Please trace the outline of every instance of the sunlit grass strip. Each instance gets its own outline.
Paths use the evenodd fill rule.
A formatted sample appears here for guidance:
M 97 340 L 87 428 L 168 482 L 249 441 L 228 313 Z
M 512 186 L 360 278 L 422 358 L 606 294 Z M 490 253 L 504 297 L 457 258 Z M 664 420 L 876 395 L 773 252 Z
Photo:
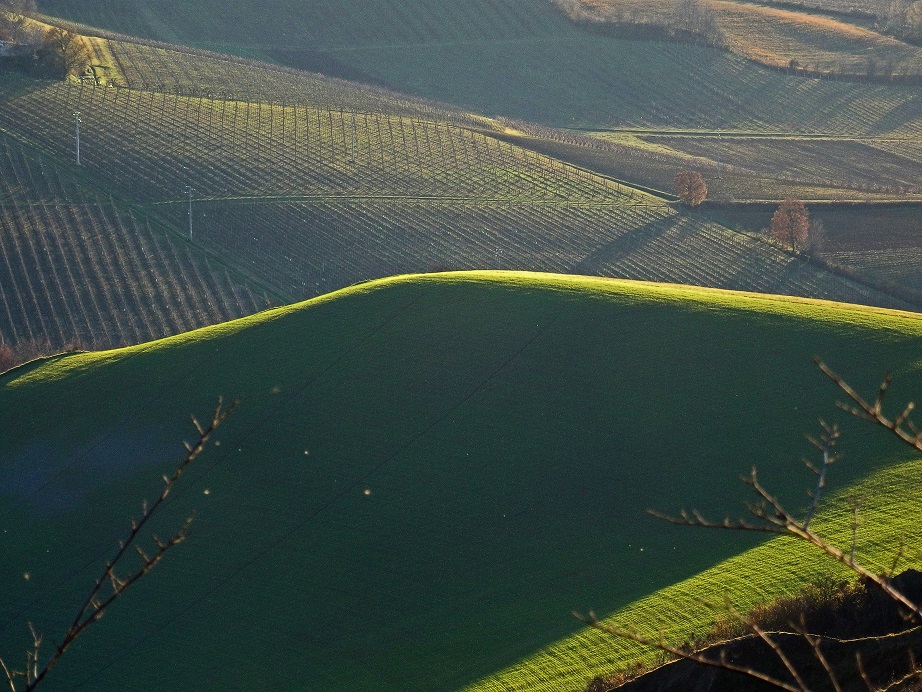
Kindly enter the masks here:
M 634 630 L 646 637 L 678 644 L 705 633 L 721 613 L 720 605 L 727 602 L 742 613 L 775 597 L 794 594 L 804 585 L 829 576 L 852 580 L 855 575 L 802 542 L 787 537 L 776 539 L 729 559 L 697 576 L 663 590 L 602 618 L 605 623 Z M 894 465 L 846 488 L 827 500 L 816 530 L 833 544 L 847 549 L 851 545 L 852 521 L 851 502 L 860 501 L 861 526 L 857 546 L 859 559 L 879 572 L 890 568 L 901 545 L 916 546 L 922 541 L 922 530 L 915 519 L 922 510 L 922 500 L 914 490 L 922 481 L 922 461 L 914 460 Z M 632 663 L 657 661 L 657 653 L 630 641 L 587 628 L 465 689 L 485 692 L 544 691 L 579 688 L 595 676 L 627 670 Z M 900 561 L 899 570 L 922 567 L 922 559 L 917 556 Z M 717 538 L 714 534 L 698 528 L 702 542 Z M 718 605 L 716 609 L 705 607 L 704 602 Z M 591 603 L 576 608 L 591 609 Z

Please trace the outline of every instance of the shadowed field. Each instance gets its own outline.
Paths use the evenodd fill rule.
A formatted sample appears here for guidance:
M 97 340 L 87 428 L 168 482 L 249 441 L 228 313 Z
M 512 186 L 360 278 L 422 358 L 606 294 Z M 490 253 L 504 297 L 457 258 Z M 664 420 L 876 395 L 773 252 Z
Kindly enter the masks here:
M 917 316 L 800 300 L 597 279 L 508 273 L 462 273 L 382 281 L 240 321 L 125 350 L 52 359 L 3 376 L 0 416 L 8 433 L 0 444 L 0 522 L 10 557 L 0 567 L 0 651 L 21 650 L 27 619 L 52 638 L 140 498 L 151 493 L 188 426 L 186 414 L 208 410 L 220 392 L 244 401 L 171 503 L 160 532 L 193 508 L 198 513 L 192 538 L 97 627 L 49 679 L 51 689 L 133 690 L 168 684 L 206 689 L 291 684 L 308 689 L 455 689 L 562 689 L 637 655 L 584 639 L 569 611 L 624 612 L 635 623 L 678 607 L 683 628 L 705 627 L 708 614 L 690 608 L 687 594 L 727 589 L 746 604 L 782 588 L 764 562 L 804 579 L 822 568 L 785 544 L 743 553 L 752 540 L 730 535 L 707 540 L 644 517 L 644 508 L 693 505 L 714 515 L 738 506 L 738 474 L 756 462 L 766 482 L 796 506 L 809 475 L 793 472 L 806 448 L 799 433 L 832 411 L 833 387 L 823 387 L 809 360 L 818 352 L 864 390 L 886 366 L 897 373 L 897 399 L 922 384 L 913 355 L 922 333 Z M 866 544 L 869 560 L 889 550 L 885 535 L 915 534 L 904 513 L 887 514 L 916 467 L 889 466 L 902 458 L 876 434 L 846 423 L 847 462 L 836 468 L 835 484 L 864 483 L 870 496 Z M 477 682 L 552 645 L 553 666 L 542 658 Z M 718 572 L 696 574 L 738 554 Z

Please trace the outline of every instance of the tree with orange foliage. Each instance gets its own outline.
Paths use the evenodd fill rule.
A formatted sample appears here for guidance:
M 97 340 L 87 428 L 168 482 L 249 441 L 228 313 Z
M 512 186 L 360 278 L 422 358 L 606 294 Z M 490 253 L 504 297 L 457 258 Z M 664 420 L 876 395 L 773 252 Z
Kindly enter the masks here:
M 682 203 L 691 207 L 695 207 L 701 204 L 707 198 L 707 186 L 701 174 L 696 171 L 681 171 L 675 177 L 674 181 L 677 195 Z
M 810 221 L 808 210 L 802 201 L 791 198 L 786 198 L 772 216 L 769 232 L 772 238 L 795 253 L 800 250 L 806 245 Z

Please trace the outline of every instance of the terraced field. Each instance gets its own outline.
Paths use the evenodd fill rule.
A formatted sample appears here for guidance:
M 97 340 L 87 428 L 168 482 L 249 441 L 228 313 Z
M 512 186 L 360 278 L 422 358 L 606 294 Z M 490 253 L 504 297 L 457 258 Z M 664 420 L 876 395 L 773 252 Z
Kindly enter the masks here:
M 518 44 L 491 43 L 432 46 L 424 44 L 410 48 L 367 48 L 331 52 L 373 76 L 389 79 L 389 83 L 431 97 L 480 112 L 537 121 L 556 126 L 601 129 L 632 127 L 694 129 L 728 129 L 861 134 L 909 133 L 919 131 L 920 107 L 912 88 L 889 84 L 854 84 L 830 80 L 797 78 L 793 83 L 784 73 L 757 67 L 744 58 L 710 48 L 680 44 L 630 41 L 591 34 L 575 28 L 554 38 Z M 501 80 L 491 79 L 500 70 Z
M 811 475 L 798 464 L 817 417 L 834 415 L 835 387 L 823 386 L 809 359 L 819 352 L 863 391 L 872 390 L 885 367 L 898 373 L 892 394 L 899 401 L 922 386 L 917 354 L 922 332 L 919 316 L 849 306 L 580 277 L 478 272 L 374 282 L 304 304 L 131 349 L 50 359 L 0 376 L 0 522 L 7 558 L 0 562 L 0 651 L 16 653 L 28 643 L 27 620 L 52 640 L 140 501 L 154 491 L 189 430 L 187 414 L 209 411 L 218 393 L 244 398 L 210 450 L 183 477 L 155 530 L 163 535 L 192 508 L 197 512 L 192 537 L 102 620 L 48 677 L 49 689 L 137 690 L 189 684 L 197 689 L 264 688 L 419 690 L 575 690 L 593 674 L 626 664 L 639 653 L 590 637 L 568 613 L 591 608 L 651 628 L 663 617 L 677 623 L 676 637 L 707 626 L 710 616 L 691 597 L 729 594 L 742 608 L 824 572 L 824 566 L 784 541 L 753 548 L 751 537 L 728 534 L 709 538 L 646 518 L 644 508 L 692 505 L 717 515 L 739 506 L 738 474 L 758 463 L 765 483 L 796 505 Z M 858 421 L 844 419 L 843 456 L 829 491 L 863 495 L 859 554 L 874 565 L 887 560 L 899 536 L 916 543 L 919 465 Z M 852 519 L 847 504 L 833 503 L 821 531 L 848 536 Z
M 881 140 L 809 139 L 731 135 L 726 137 L 670 136 L 643 137 L 644 140 L 689 156 L 709 159 L 712 166 L 716 166 L 718 156 L 726 171 L 739 178 L 745 172 L 756 178 L 781 180 L 819 188 L 840 189 L 844 195 L 850 190 L 856 194 L 873 193 L 906 199 L 922 196 L 922 163 L 907 152 L 919 147 L 910 140 L 887 142 Z M 742 190 L 734 191 L 737 198 L 750 197 Z M 807 195 L 798 195 L 805 199 L 812 199 Z
M 222 55 L 185 47 L 135 39 L 113 40 L 98 38 L 96 42 L 105 46 L 106 62 L 115 84 L 143 91 L 280 105 L 304 105 L 320 108 L 420 117 L 458 122 L 477 122 L 476 118 L 445 105 L 426 101 L 418 97 L 403 97 L 394 91 L 352 81 L 348 81 L 228 55 Z
M 874 305 L 901 306 L 905 304 L 857 283 L 845 280 L 784 254 L 754 236 L 731 232 L 703 218 L 685 217 L 662 205 L 638 206 L 627 204 L 561 204 L 534 202 L 387 200 L 365 199 L 305 203 L 201 203 L 200 240 L 227 262 L 246 258 L 244 266 L 251 273 L 263 277 L 274 289 L 308 297 L 359 281 L 407 271 L 428 271 L 477 267 L 501 269 L 514 268 L 650 280 L 819 297 Z
M 619 198 L 620 186 L 561 163 L 444 122 L 394 117 L 373 113 L 186 97 L 142 91 L 62 84 L 44 86 L 29 93 L 6 99 L 0 126 L 63 159 L 72 155 L 72 112 L 81 112 L 82 162 L 87 171 L 135 199 L 149 202 L 175 199 L 185 184 L 193 184 L 199 197 L 286 195 L 328 196 L 362 194 L 462 197 L 585 199 Z
M 868 0 L 864 2 L 855 2 L 855 0 L 798 0 L 797 4 L 801 5 L 805 7 L 835 12 L 853 13 L 860 14 L 864 13 L 871 14 L 878 16 L 883 16 L 890 4 L 885 0 Z
M 344 1 L 300 3 L 297 10 L 277 1 L 254 13 L 243 0 L 231 4 L 203 2 L 192 8 L 176 1 L 152 9 L 144 1 L 115 10 L 102 4 L 56 0 L 43 6 L 47 12 L 91 25 L 157 39 L 269 58 L 298 67 L 361 78 L 486 115 L 504 115 L 557 126 L 602 129 L 628 126 L 824 132 L 835 135 L 920 131 L 920 107 L 912 88 L 889 84 L 856 84 L 822 80 L 798 80 L 794 87 L 782 72 L 760 69 L 743 57 L 699 46 L 639 42 L 590 33 L 570 23 L 554 6 L 542 0 L 527 5 L 513 0 L 467 0 L 451 3 L 434 0 L 392 0 L 359 6 Z M 164 79 L 150 78 L 148 83 L 170 83 L 170 70 L 163 69 Z M 155 27 L 147 20 L 152 16 L 160 17 Z
M 0 342 L 16 345 L 41 344 L 53 349 L 72 342 L 108 346 L 145 341 L 245 315 L 265 307 L 269 296 L 219 263 L 170 236 L 164 229 L 117 206 L 110 198 L 90 193 L 50 160 L 34 160 L 8 141 L 0 143 L 0 314 Z
M 785 167 L 749 166 L 750 161 L 730 158 L 723 146 L 724 138 L 700 133 L 696 137 L 711 141 L 711 147 L 697 155 L 678 149 L 682 141 L 693 137 L 687 133 L 680 138 L 673 134 L 630 132 L 576 133 L 516 122 L 514 133 L 506 132 L 497 136 L 531 150 L 568 161 L 599 173 L 655 190 L 667 197 L 673 193 L 675 172 L 686 169 L 697 170 L 705 176 L 709 199 L 717 201 L 742 200 L 778 200 L 788 197 L 811 200 L 915 199 L 918 195 L 912 186 L 898 187 L 877 181 L 872 184 L 846 179 L 851 174 L 846 165 L 834 171 L 835 177 L 831 179 L 817 178 L 819 171 L 809 168 L 810 158 L 797 155 L 797 137 L 763 137 L 746 134 L 761 141 L 768 150 L 773 151 L 773 145 L 792 156 L 799 166 L 807 169 L 794 176 Z M 818 161 L 828 160 L 835 147 L 830 152 L 822 151 Z M 840 140 L 844 142 L 859 141 L 867 146 L 868 140 Z M 664 145 L 663 140 L 673 140 L 672 147 Z M 913 168 L 907 160 L 903 167 Z
M 133 36 L 207 47 L 231 48 L 235 45 L 287 47 L 301 51 L 306 44 L 315 52 L 343 45 L 402 44 L 467 40 L 513 40 L 541 35 L 554 30 L 560 19 L 545 5 L 535 6 L 513 0 L 465 0 L 460 3 L 441 0 L 409 0 L 395 4 L 381 0 L 358 4 L 344 0 L 310 0 L 296 4 L 274 0 L 255 12 L 251 3 L 241 0 L 218 3 L 204 1 L 193 6 L 183 2 L 119 4 L 117 8 L 105 2 L 84 3 L 77 0 L 49 0 L 40 7 L 46 13 Z
M 882 250 L 848 251 L 830 252 L 828 258 L 834 262 L 852 268 L 858 272 L 879 281 L 884 281 L 899 285 L 917 292 L 922 292 L 922 276 L 918 270 L 922 265 L 922 248 L 898 248 Z
M 247 60 L 112 39 L 95 39 L 97 61 L 108 61 L 107 81 L 122 87 L 38 83 L 11 76 L 3 78 L 0 126 L 19 149 L 54 169 L 62 187 L 77 186 L 71 197 L 59 201 L 26 171 L 0 193 L 6 202 L 63 201 L 87 206 L 67 215 L 37 217 L 9 212 L 20 230 L 41 224 L 48 237 L 64 238 L 56 224 L 97 225 L 117 235 L 137 225 L 156 234 L 177 255 L 219 261 L 215 304 L 173 291 L 150 315 L 143 310 L 97 331 L 93 342 L 126 343 L 245 313 L 270 301 L 290 301 L 392 273 L 449 268 L 491 267 L 593 273 L 814 296 L 892 306 L 905 305 L 881 293 L 820 272 L 775 251 L 750 236 L 730 232 L 700 219 L 683 219 L 658 199 L 584 168 L 668 189 L 675 169 L 708 161 L 707 140 L 687 140 L 702 148 L 680 151 L 678 138 L 619 139 L 616 166 L 600 168 L 576 156 L 576 165 L 519 146 L 502 132 L 505 125 L 434 103 L 282 68 L 265 71 Z M 801 158 L 795 148 L 770 155 L 767 150 L 740 149 L 737 161 L 728 154 L 717 194 L 763 198 L 782 190 L 810 198 L 892 194 L 868 187 L 871 171 L 832 178 L 837 163 L 855 153 L 846 144 L 841 153 L 816 145 L 811 158 Z M 56 344 L 86 338 L 90 319 L 62 306 L 38 312 L 29 302 L 44 284 L 37 278 L 8 289 L 10 310 L 28 323 L 4 339 L 45 338 Z M 893 147 L 917 128 L 916 102 L 894 87 L 874 86 L 875 101 L 850 92 L 848 103 L 824 103 L 843 129 L 867 127 L 883 93 L 895 99 L 892 112 L 873 127 L 898 130 Z M 890 161 L 895 184 L 911 182 L 914 159 L 880 148 L 873 155 Z M 701 55 L 701 48 L 668 44 L 651 69 L 664 70 L 682 56 Z M 671 119 L 674 107 L 637 97 L 640 118 Z M 707 83 L 707 119 L 713 120 L 714 102 L 737 97 L 732 89 Z M 74 111 L 81 112 L 82 167 L 72 166 Z M 10 268 L 24 278 L 38 264 L 10 248 Z M 598 77 L 641 81 L 639 63 Z M 193 186 L 193 248 L 186 244 L 189 209 L 185 186 Z M 630 60 L 643 61 L 644 44 L 592 38 L 635 50 Z M 809 89 L 838 89 L 833 83 L 803 82 Z M 748 166 L 747 154 L 765 158 L 758 166 Z M 727 67 L 730 57 L 705 52 Z M 747 68 L 739 76 L 767 76 Z M 706 88 L 701 80 L 683 95 Z M 115 301 L 118 311 L 136 309 Z M 801 170 L 784 170 L 794 160 Z

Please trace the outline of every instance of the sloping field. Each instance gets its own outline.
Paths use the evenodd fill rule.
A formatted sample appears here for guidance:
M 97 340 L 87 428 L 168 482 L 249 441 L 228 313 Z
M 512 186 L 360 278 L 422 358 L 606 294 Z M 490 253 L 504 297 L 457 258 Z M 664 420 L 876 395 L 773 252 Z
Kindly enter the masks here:
M 489 115 L 504 115 L 565 127 L 610 128 L 628 126 L 799 131 L 858 134 L 873 132 L 918 132 L 922 121 L 922 103 L 916 101 L 914 88 L 887 84 L 855 84 L 821 80 L 791 80 L 779 72 L 758 68 L 745 58 L 698 46 L 631 41 L 590 33 L 570 23 L 554 6 L 542 0 L 525 4 L 512 0 L 386 0 L 359 5 L 343 0 L 292 4 L 278 1 L 256 7 L 246 2 L 157 3 L 139 2 L 113 8 L 101 2 L 84 3 L 73 0 L 53 0 L 43 5 L 43 11 L 88 25 L 156 39 L 271 59 L 294 66 L 378 83 Z M 148 76 L 148 83 L 171 83 L 170 71 L 162 68 L 163 80 Z
M 189 207 L 185 186 L 193 186 L 193 242 L 221 261 L 290 300 L 301 299 L 361 281 L 409 271 L 486 268 L 541 270 L 617 276 L 808 296 L 892 307 L 908 307 L 888 296 L 814 268 L 751 237 L 731 232 L 703 219 L 679 214 L 662 200 L 574 166 L 446 121 L 317 107 L 232 101 L 104 87 L 30 83 L 10 78 L 0 125 L 19 140 L 61 161 L 72 155 L 72 112 L 81 112 L 81 174 L 178 230 L 187 227 Z
M 789 197 L 805 200 L 880 199 L 884 200 L 922 198 L 922 189 L 881 178 L 870 180 L 853 177 L 850 167 L 854 160 L 841 158 L 841 150 L 852 144 L 871 145 L 870 140 L 837 140 L 840 146 L 827 139 L 828 150 L 814 138 L 805 139 L 794 136 L 763 137 L 759 135 L 739 135 L 757 140 L 770 155 L 765 162 L 734 156 L 734 151 L 723 148 L 724 134 L 719 137 L 714 133 L 644 133 L 640 131 L 609 131 L 590 134 L 516 122 L 516 132 L 497 135 L 522 147 L 575 164 L 601 174 L 659 191 L 666 195 L 673 189 L 676 171 L 689 169 L 701 172 L 708 186 L 708 198 L 712 200 L 779 200 Z M 684 143 L 698 139 L 707 140 L 711 145 L 705 149 L 695 140 L 690 148 L 700 153 L 694 154 L 684 150 Z M 897 167 L 908 174 L 918 164 L 902 159 Z M 893 158 L 876 150 L 863 152 L 884 161 Z M 794 160 L 800 170 L 794 175 L 787 165 L 788 160 Z M 869 170 L 874 165 L 873 160 L 865 159 L 864 164 Z M 832 177 L 820 178 L 818 173 L 832 172 Z M 839 161 L 840 169 L 829 165 L 831 161 Z M 739 147 L 735 153 L 749 152 L 746 147 Z M 896 147 L 908 140 L 893 143 Z
M 157 531 L 163 535 L 190 510 L 198 512 L 192 537 L 81 641 L 48 679 L 50 688 L 107 690 L 276 688 L 418 690 L 575 688 L 592 673 L 635 655 L 607 648 L 559 648 L 543 682 L 521 667 L 502 683 L 476 682 L 578 631 L 571 609 L 676 613 L 694 628 L 709 617 L 688 606 L 688 592 L 657 593 L 753 546 L 749 536 L 701 536 L 645 518 L 644 508 L 693 505 L 715 515 L 738 505 L 738 474 L 756 462 L 766 483 L 797 506 L 810 474 L 791 472 L 808 449 L 801 436 L 821 416 L 835 416 L 834 391 L 814 370 L 809 357 L 819 353 L 865 391 L 886 367 L 896 371 L 895 398 L 907 397 L 922 385 L 917 356 L 922 328 L 918 316 L 840 305 L 599 279 L 503 273 L 463 273 L 382 281 L 224 325 L 124 350 L 57 358 L 22 367 L 0 378 L 0 521 L 6 558 L 0 564 L 0 652 L 11 658 L 27 646 L 27 620 L 52 641 L 143 495 L 151 496 L 188 430 L 187 413 L 206 413 L 220 393 L 244 400 L 175 494 Z M 904 494 L 918 467 L 889 465 L 904 458 L 883 436 L 844 419 L 846 457 L 835 469 L 836 488 L 852 481 L 868 491 L 868 521 L 860 548 L 873 559 L 889 550 L 885 535 L 917 536 L 915 499 Z M 820 569 L 788 546 L 768 546 L 692 583 L 739 594 L 744 604 L 794 585 Z M 766 563 L 798 576 L 781 586 Z M 748 577 L 750 591 L 730 587 Z
M 232 0 L 223 3 L 205 2 L 192 5 L 184 2 L 119 4 L 118 9 L 105 2 L 84 3 L 77 0 L 51 0 L 42 4 L 41 11 L 88 25 L 102 27 L 125 34 L 189 45 L 228 48 L 236 45 L 286 47 L 303 51 L 306 45 L 317 51 L 340 45 L 423 43 L 473 39 L 498 40 L 526 38 L 551 32 L 559 21 L 548 5 L 535 6 L 514 0 L 466 0 L 461 3 L 442 0 L 408 0 L 395 4 L 387 0 L 372 0 L 361 5 L 343 0 L 310 0 L 295 4 L 277 1 L 262 6 L 258 12 L 248 0 Z
M 283 202 L 200 203 L 199 240 L 225 261 L 235 262 L 276 290 L 306 297 L 361 281 L 408 271 L 479 268 L 536 270 L 683 283 L 760 292 L 799 295 L 890 307 L 904 307 L 900 301 L 791 257 L 755 237 L 727 230 L 703 217 L 681 215 L 665 205 L 624 204 L 470 201 L 374 199 L 366 200 L 332 200 L 311 203 Z
M 516 42 L 468 42 L 387 47 L 373 46 L 329 51 L 331 56 L 395 87 L 489 115 L 505 115 L 562 127 L 610 128 L 623 127 L 730 129 L 865 134 L 918 132 L 922 113 L 913 88 L 889 84 L 858 84 L 818 79 L 790 78 L 783 73 L 755 66 L 748 59 L 711 48 L 682 44 L 635 41 L 596 35 L 572 26 L 548 38 Z
M 322 197 L 361 194 L 464 198 L 476 195 L 496 198 L 617 199 L 623 196 L 618 185 L 566 165 L 445 122 L 320 107 L 279 106 L 275 104 L 217 100 L 102 87 L 39 83 L 29 92 L 18 96 L 7 90 L 0 126 L 36 147 L 46 148 L 59 158 L 73 157 L 73 111 L 81 112 L 81 164 L 98 179 L 139 201 L 154 202 L 181 198 L 185 185 L 193 184 L 197 197 L 300 196 Z
M 918 269 L 922 266 L 922 248 L 898 248 L 883 250 L 846 251 L 828 253 L 828 258 L 834 262 L 854 269 L 866 276 L 900 285 L 914 291 L 922 291 L 922 278 Z
M 121 86 L 144 91 L 280 105 L 300 104 L 319 108 L 443 119 L 464 120 L 472 117 L 454 109 L 418 98 L 406 97 L 387 89 L 229 55 L 223 55 L 181 46 L 128 38 L 116 41 L 98 37 L 95 44 L 104 46 L 114 83 Z M 351 75 L 355 79 L 362 75 Z
M 710 199 L 743 200 L 778 200 L 789 197 L 807 200 L 906 200 L 922 198 L 922 188 L 917 185 L 922 168 L 915 142 L 911 140 L 785 135 L 763 135 L 737 132 L 609 131 L 588 133 L 566 132 L 545 127 L 522 125 L 526 135 L 502 135 L 521 146 L 577 163 L 591 170 L 667 192 L 673 188 L 676 171 L 686 169 L 697 170 L 706 177 Z
M 798 0 L 797 4 L 807 8 L 813 8 L 826 11 L 861 14 L 866 13 L 875 15 L 879 17 L 884 16 L 889 4 L 886 0 L 864 0 L 860 3 L 855 0 Z
M 3 141 L 0 149 L 0 342 L 13 345 L 34 344 L 53 349 L 68 343 L 119 345 L 141 342 L 249 314 L 265 306 L 269 297 L 227 268 L 147 220 L 135 217 L 108 197 L 91 192 L 66 170 L 61 171 L 52 158 L 33 158 L 14 142 Z
M 860 15 L 852 17 L 792 9 L 792 5 L 810 9 L 836 10 L 803 3 L 779 3 L 782 7 L 731 0 L 710 0 L 702 5 L 710 10 L 720 33 L 720 44 L 738 54 L 765 65 L 778 68 L 788 68 L 792 61 L 797 68 L 814 74 L 858 76 L 875 79 L 918 77 L 922 72 L 922 49 L 871 29 L 867 11 L 873 7 L 865 7 Z M 554 0 L 572 20 L 594 24 L 653 26 L 673 30 L 681 29 L 685 23 L 677 2 L 648 3 L 641 0 Z
M 823 186 L 858 192 L 888 192 L 892 195 L 921 194 L 919 183 L 922 173 L 922 163 L 915 157 L 908 156 L 904 150 L 918 150 L 918 146 L 908 141 L 886 142 L 855 140 L 830 140 L 747 136 L 737 137 L 658 136 L 646 138 L 655 143 L 697 157 L 709 157 L 713 162 L 719 157 L 722 164 L 736 167 L 736 172 L 749 171 L 760 177 L 772 177 L 806 185 Z
M 712 0 L 711 5 L 718 14 L 718 22 L 731 49 L 764 64 L 785 67 L 793 59 L 804 69 L 823 73 L 869 75 L 869 57 L 871 77 L 918 76 L 922 71 L 922 49 L 871 30 L 842 21 L 812 14 L 724 0 Z

